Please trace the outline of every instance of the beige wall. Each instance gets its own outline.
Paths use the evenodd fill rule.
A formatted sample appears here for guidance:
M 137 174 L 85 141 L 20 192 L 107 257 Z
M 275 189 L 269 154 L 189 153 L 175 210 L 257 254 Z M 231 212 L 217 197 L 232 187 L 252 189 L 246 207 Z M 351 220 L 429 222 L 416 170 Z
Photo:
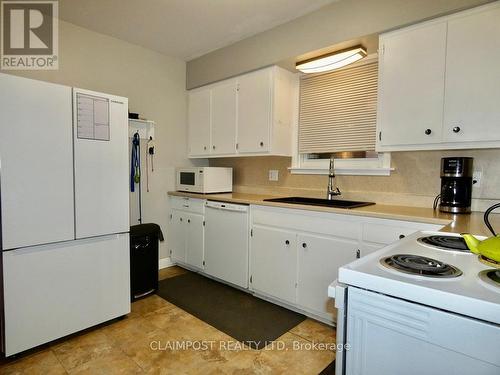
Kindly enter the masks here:
M 448 156 L 469 156 L 474 157 L 474 169 L 483 172 L 481 187 L 474 189 L 473 195 L 474 199 L 473 208 L 483 210 L 495 201 L 500 201 L 500 150 L 493 150 L 398 152 L 392 153 L 391 165 L 395 169 L 390 176 L 337 176 L 336 181 L 342 191 L 345 198 L 372 200 L 378 203 L 430 207 L 435 196 L 439 193 L 440 185 L 440 158 Z M 234 176 L 235 190 L 243 192 L 276 195 L 302 195 L 323 197 L 326 191 L 327 183 L 327 175 L 304 175 L 290 174 L 287 168 L 290 167 L 291 159 L 286 157 L 245 157 L 241 158 L 227 158 L 210 161 L 210 165 L 234 167 Z M 268 172 L 271 168 L 279 170 L 279 181 L 275 182 L 268 181 Z
M 489 2 L 491 0 L 341 0 L 297 19 L 192 60 L 187 63 L 187 88 L 192 88 L 280 62 L 333 45 L 391 29 L 454 11 Z
M 60 22 L 60 59 L 58 71 L 46 71 L 15 73 L 27 77 L 128 97 L 130 110 L 141 113 L 149 119 L 156 121 L 156 134 L 157 154 L 155 160 L 155 171 L 151 178 L 151 190 L 149 194 L 143 189 L 143 214 L 145 222 L 155 222 L 161 225 L 165 234 L 167 219 L 167 206 L 166 191 L 174 189 L 174 166 L 191 165 L 187 157 L 186 130 L 185 62 L 159 54 L 155 52 L 64 22 Z M 137 197 L 131 194 L 131 224 L 137 223 Z M 163 242 L 160 257 L 166 257 L 166 248 Z

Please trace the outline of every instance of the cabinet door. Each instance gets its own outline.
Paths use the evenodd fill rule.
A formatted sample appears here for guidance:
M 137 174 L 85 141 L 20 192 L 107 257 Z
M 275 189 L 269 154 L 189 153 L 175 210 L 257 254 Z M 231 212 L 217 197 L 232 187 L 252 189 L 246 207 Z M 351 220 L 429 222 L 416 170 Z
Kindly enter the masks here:
M 230 80 L 214 87 L 212 90 L 212 147 L 211 153 L 216 154 L 236 154 L 236 102 L 237 98 L 236 89 L 236 80 Z
M 253 289 L 288 302 L 296 303 L 296 283 L 297 257 L 296 234 L 293 232 L 257 226 L 253 227 L 253 236 L 251 242 L 251 267 L 252 283 Z
M 1 208 L 3 249 L 8 249 L 74 239 L 74 201 L 73 178 L 72 117 L 72 88 L 0 73 L 0 153 L 1 175 Z
M 377 138 L 378 146 L 411 145 L 422 145 L 441 142 L 443 111 L 443 101 L 446 37 L 446 22 L 439 22 L 387 35 L 381 38 L 379 72 L 380 70 L 378 120 L 378 129 L 380 133 Z
M 189 141 L 189 156 L 199 156 L 208 155 L 210 151 L 210 129 L 211 95 L 209 89 L 203 89 L 203 90 L 191 92 L 188 95 L 188 107 Z
M 184 225 L 185 219 L 185 214 L 181 212 L 176 210 L 172 210 L 172 215 L 170 221 L 170 231 L 169 235 L 167 239 L 170 252 L 172 260 L 175 261 L 186 262 L 186 226 Z
M 202 215 L 192 214 L 185 214 L 186 238 L 186 263 L 196 268 L 203 269 L 204 247 L 204 228 L 203 223 L 204 219 Z
M 314 312 L 327 318 L 333 319 L 335 313 L 332 299 L 328 297 L 327 290 L 329 285 L 338 278 L 338 268 L 356 259 L 356 255 L 358 247 L 357 242 L 332 238 L 310 235 L 305 235 L 299 234 L 297 242 L 298 246 L 298 278 L 297 303 L 306 309 Z
M 272 104 L 271 102 L 272 84 L 272 72 L 269 68 L 242 76 L 238 80 L 239 89 L 238 94 L 238 121 L 237 134 L 238 152 L 243 153 L 252 153 L 265 152 L 269 151 L 269 146 Z
M 494 7 L 450 20 L 448 24 L 448 37 L 446 67 L 446 80 L 444 126 L 444 137 L 446 141 L 453 142 L 476 141 L 489 141 L 500 140 L 500 70 L 498 66 L 500 59 L 500 7 Z

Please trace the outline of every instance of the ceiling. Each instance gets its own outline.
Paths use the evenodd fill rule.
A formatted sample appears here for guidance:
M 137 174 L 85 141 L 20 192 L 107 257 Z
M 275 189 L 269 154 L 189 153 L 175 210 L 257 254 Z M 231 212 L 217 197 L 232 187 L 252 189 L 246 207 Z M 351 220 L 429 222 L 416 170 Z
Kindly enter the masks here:
M 59 0 L 59 17 L 63 20 L 97 32 L 115 37 L 156 51 L 166 55 L 189 60 L 279 25 L 311 12 L 321 7 L 338 0 L 77 0 Z

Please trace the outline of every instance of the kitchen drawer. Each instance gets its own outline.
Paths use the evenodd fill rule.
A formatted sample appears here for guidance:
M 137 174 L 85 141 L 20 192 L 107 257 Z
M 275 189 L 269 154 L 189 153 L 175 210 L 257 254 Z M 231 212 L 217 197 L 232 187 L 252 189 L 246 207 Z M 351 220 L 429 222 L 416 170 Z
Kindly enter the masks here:
M 175 209 L 199 214 L 204 214 L 205 204 L 206 200 L 194 198 L 186 197 L 170 196 L 171 209 Z
M 440 225 L 413 222 L 395 221 L 389 221 L 386 223 L 363 223 L 362 240 L 368 242 L 380 244 L 390 244 L 400 239 L 400 236 L 406 236 L 420 230 L 429 230 L 436 231 L 440 229 Z

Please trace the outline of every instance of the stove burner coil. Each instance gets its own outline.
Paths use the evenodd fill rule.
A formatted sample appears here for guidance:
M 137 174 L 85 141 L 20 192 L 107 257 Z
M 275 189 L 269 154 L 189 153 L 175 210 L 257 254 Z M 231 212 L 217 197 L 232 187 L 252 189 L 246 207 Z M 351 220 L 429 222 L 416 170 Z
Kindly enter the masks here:
M 460 276 L 462 273 L 459 269 L 453 266 L 431 258 L 416 255 L 406 254 L 399 254 L 384 258 L 381 261 L 382 265 L 399 271 L 405 273 L 429 277 L 440 278 L 451 278 Z
M 479 273 L 479 277 L 485 282 L 489 284 L 498 288 L 500 287 L 500 269 L 496 270 L 492 270 L 484 270 Z
M 434 247 L 436 247 L 445 250 L 450 250 L 466 252 L 470 251 L 465 241 L 462 237 L 451 236 L 441 235 L 434 235 L 426 237 L 422 237 L 418 239 L 418 242 Z

